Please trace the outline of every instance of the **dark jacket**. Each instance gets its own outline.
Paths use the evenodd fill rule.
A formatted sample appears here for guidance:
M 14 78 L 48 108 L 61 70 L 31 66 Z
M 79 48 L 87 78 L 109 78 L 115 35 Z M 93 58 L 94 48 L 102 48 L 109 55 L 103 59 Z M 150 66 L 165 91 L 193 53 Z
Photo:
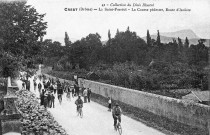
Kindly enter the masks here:
M 112 115 L 116 116 L 114 115 L 121 115 L 122 113 L 122 111 L 120 107 L 116 107 L 116 106 L 113 108 Z
M 83 107 L 83 103 L 82 99 L 77 99 L 75 102 L 76 105 L 82 105 Z
M 57 91 L 58 94 L 63 94 L 63 89 L 60 87 Z
M 88 91 L 87 96 L 90 97 L 91 93 L 91 89 L 88 89 L 87 93 Z

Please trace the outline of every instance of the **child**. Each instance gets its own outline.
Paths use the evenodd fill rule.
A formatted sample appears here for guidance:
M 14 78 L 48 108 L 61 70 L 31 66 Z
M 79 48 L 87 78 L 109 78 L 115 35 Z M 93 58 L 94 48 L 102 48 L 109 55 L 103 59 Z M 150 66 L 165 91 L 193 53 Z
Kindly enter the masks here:
M 109 101 L 108 99 L 108 105 L 109 103 L 108 107 L 108 111 L 111 111 L 111 99 L 112 98 L 108 97 Z

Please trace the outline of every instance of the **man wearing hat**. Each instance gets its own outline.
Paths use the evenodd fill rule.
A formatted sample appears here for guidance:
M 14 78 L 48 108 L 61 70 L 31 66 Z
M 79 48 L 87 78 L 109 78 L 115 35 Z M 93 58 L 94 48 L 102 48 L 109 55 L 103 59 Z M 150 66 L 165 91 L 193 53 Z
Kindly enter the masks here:
M 114 108 L 113 109 L 112 114 L 114 121 L 114 126 L 116 129 L 117 119 L 118 119 L 121 124 L 121 116 L 122 112 L 121 108 L 120 108 L 118 103 L 116 103 Z
M 83 105 L 83 102 L 80 95 L 79 94 L 77 101 L 76 99 L 75 103 L 77 107 L 77 113 L 78 111 L 80 106 L 82 109 Z

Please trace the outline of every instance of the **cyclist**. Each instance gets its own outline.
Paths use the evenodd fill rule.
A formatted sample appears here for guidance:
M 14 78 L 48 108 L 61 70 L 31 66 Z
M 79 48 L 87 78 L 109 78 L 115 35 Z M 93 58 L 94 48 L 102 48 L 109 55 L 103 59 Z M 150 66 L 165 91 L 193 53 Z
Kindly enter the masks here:
M 80 107 L 82 108 L 83 106 L 83 102 L 80 95 L 79 94 L 77 101 L 76 99 L 75 103 L 77 106 L 76 110 L 77 108 L 77 113 Z
M 120 108 L 118 103 L 116 103 L 114 108 L 113 109 L 112 113 L 114 121 L 114 127 L 116 130 L 117 118 L 119 121 L 120 124 L 121 122 L 121 116 L 122 112 L 121 108 Z

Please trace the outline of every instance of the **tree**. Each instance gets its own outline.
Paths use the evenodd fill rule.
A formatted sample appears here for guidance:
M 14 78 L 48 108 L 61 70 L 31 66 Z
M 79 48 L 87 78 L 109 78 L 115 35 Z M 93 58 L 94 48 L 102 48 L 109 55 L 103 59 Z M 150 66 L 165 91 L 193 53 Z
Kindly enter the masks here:
M 128 25 L 126 32 L 129 32 L 130 30 L 129 26 Z
M 120 33 L 118 28 L 115 36 L 115 37 L 119 37 L 118 36 Z
M 208 47 L 207 47 L 204 45 L 205 39 L 200 39 L 199 41 L 198 39 L 198 44 L 196 45 L 191 45 L 189 49 L 188 61 L 190 65 L 193 65 L 198 67 L 202 69 L 203 68 L 208 65 Z
M 80 68 L 84 68 L 88 69 L 89 66 L 96 64 L 96 63 L 99 59 L 100 56 L 99 55 L 100 49 L 102 48 L 101 37 L 98 33 L 94 34 L 90 34 L 84 38 L 81 38 L 83 39 L 77 41 L 72 44 L 71 50 L 69 54 L 69 59 L 71 63 L 73 65 L 73 69 L 76 65 L 79 65 Z
M 157 45 L 159 46 L 161 43 L 160 37 L 159 30 L 157 30 Z
M 105 48 L 104 49 L 106 53 L 102 53 L 106 56 L 103 56 L 107 61 L 108 62 L 112 64 L 115 62 L 121 62 L 132 61 L 136 63 L 143 63 L 146 56 L 147 45 L 146 44 L 144 40 L 137 36 L 136 32 L 131 32 L 128 27 L 126 31 L 124 32 L 117 32 L 116 36 L 110 41 L 110 45 Z
M 64 40 L 65 44 L 66 47 L 70 47 L 71 43 L 71 41 L 70 40 L 67 32 L 65 32 L 65 36 Z
M 111 38 L 111 34 L 109 29 L 108 34 L 108 40 L 112 39 Z
M 147 45 L 150 46 L 152 45 L 152 40 L 148 29 L 147 32 Z
M 10 54 L 10 58 L 12 59 L 11 57 L 15 57 L 16 60 L 22 64 L 18 64 L 19 67 L 15 69 L 20 71 L 21 67 L 22 66 L 19 65 L 25 66 L 28 68 L 33 66 L 35 59 L 39 53 L 41 45 L 37 41 L 46 34 L 47 23 L 42 21 L 45 15 L 46 14 L 41 14 L 37 13 L 36 9 L 28 5 L 26 5 L 26 2 L 1 2 L 0 5 L 0 25 L 1 23 L 0 32 L 0 38 L 2 42 L 1 45 L 0 43 L 2 49 L 5 53 Z M 7 76 L 9 76 L 13 73 L 8 73 Z
M 179 49 L 182 50 L 183 49 L 183 45 L 182 41 L 178 36 L 178 41 Z
M 187 37 L 186 37 L 184 45 L 184 48 L 188 49 L 189 47 L 189 41 Z
M 110 45 L 111 36 L 110 29 L 108 32 L 108 45 Z

